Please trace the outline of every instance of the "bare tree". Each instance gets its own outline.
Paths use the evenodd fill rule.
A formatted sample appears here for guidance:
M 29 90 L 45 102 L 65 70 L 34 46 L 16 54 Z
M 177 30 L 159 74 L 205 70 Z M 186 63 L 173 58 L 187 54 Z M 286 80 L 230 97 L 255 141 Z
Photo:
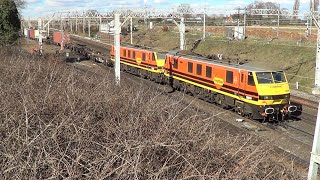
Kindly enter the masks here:
M 279 9 L 279 5 L 275 3 L 271 2 L 255 1 L 254 2 L 248 5 L 247 8 L 248 9 Z
M 190 17 L 192 16 L 193 10 L 190 4 L 180 4 L 177 8 L 177 12 L 178 12 L 184 15 L 185 18 Z

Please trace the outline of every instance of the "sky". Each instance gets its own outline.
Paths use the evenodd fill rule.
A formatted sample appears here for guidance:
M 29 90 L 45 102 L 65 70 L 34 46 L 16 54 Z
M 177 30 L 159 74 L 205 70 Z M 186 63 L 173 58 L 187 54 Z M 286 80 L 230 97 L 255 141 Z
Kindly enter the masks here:
M 120 7 L 129 8 L 141 8 L 145 6 L 149 7 L 168 8 L 182 4 L 189 4 L 193 7 L 211 7 L 218 8 L 231 9 L 239 7 L 243 7 L 255 1 L 253 0 L 25 0 L 27 4 L 25 8 L 20 12 L 24 18 L 35 18 L 41 16 L 53 14 L 54 12 L 61 11 L 87 10 L 91 9 L 95 9 L 101 12 L 107 12 L 115 9 Z M 280 3 L 280 6 L 292 10 L 294 0 L 261 0 L 275 3 L 277 4 Z M 300 10 L 306 10 L 309 5 L 309 0 L 300 0 Z

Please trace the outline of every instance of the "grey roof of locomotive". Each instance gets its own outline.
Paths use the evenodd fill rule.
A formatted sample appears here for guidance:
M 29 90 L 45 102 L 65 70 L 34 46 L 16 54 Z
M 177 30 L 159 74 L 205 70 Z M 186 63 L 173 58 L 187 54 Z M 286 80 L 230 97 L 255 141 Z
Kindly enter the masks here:
M 190 55 L 180 54 L 176 52 L 178 51 L 171 51 L 167 54 L 183 57 L 194 61 L 202 62 L 215 65 L 223 66 L 228 68 L 232 68 L 241 70 L 245 70 L 253 72 L 264 72 L 275 71 L 279 71 L 279 69 L 267 68 L 252 64 L 250 66 L 250 63 L 240 64 L 232 63 L 231 61 L 229 64 L 228 60 L 210 59 L 205 57 Z
M 229 64 L 228 60 L 210 59 L 205 57 L 194 55 L 190 55 L 180 54 L 178 49 L 173 51 L 171 51 L 167 52 L 168 54 L 178 56 L 187 58 L 194 61 L 205 62 L 205 63 L 217 65 L 227 67 L 236 69 L 249 71 L 254 72 L 264 72 L 275 71 L 279 71 L 279 69 L 269 68 L 264 67 L 260 65 L 248 63 L 242 64 L 238 64 L 230 62 Z M 157 51 L 150 48 L 148 48 L 140 46 L 125 45 L 124 47 L 143 50 L 148 51 L 152 51 L 150 52 Z M 166 52 L 162 52 L 157 52 L 158 56 L 162 58 L 164 55 L 165 57 Z

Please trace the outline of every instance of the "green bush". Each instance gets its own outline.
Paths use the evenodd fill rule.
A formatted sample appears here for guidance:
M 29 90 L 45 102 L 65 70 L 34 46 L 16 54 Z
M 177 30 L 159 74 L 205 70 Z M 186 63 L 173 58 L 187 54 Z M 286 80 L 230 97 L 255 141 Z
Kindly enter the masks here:
M 21 27 L 21 25 L 19 17 L 19 13 L 16 5 L 14 1 L 12 0 L 1 0 L 0 3 L 0 46 L 8 46 L 16 44 L 17 41 L 19 37 L 19 31 Z

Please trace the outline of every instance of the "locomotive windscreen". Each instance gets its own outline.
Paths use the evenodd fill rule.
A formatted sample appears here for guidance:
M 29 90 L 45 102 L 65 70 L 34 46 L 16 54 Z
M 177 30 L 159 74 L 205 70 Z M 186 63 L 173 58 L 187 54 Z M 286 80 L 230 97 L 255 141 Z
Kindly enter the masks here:
M 264 84 L 281 83 L 286 82 L 286 80 L 283 72 L 281 71 L 278 71 L 274 72 L 256 72 L 257 79 L 259 84 Z

